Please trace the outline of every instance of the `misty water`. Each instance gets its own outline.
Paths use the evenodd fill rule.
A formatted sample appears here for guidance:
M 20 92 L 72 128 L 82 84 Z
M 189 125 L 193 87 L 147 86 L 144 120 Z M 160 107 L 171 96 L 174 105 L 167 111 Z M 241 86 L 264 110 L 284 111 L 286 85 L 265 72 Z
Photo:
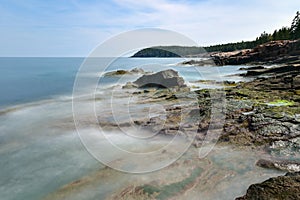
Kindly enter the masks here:
M 129 151 L 146 153 L 158 150 L 170 143 L 170 137 L 158 136 L 149 141 L 125 135 L 123 131 L 107 130 L 99 130 L 99 125 L 95 120 L 95 113 L 88 112 L 87 106 L 95 105 L 96 115 L 108 121 L 115 121 L 113 114 L 121 121 L 128 119 L 123 107 L 128 101 L 128 94 L 120 88 L 128 81 L 136 80 L 136 76 L 130 75 L 123 77 L 102 77 L 96 90 L 89 97 L 90 80 L 109 70 L 142 68 L 146 71 L 154 72 L 171 68 L 177 70 L 187 83 L 195 88 L 215 87 L 209 84 L 195 84 L 196 80 L 215 80 L 244 81 L 241 77 L 232 75 L 243 72 L 238 70 L 242 66 L 210 67 L 190 67 L 177 65 L 183 58 L 157 59 L 119 58 L 108 66 L 103 65 L 101 59 L 90 62 L 92 71 L 83 71 L 83 77 L 87 80 L 81 88 L 86 89 L 83 96 L 72 96 L 73 84 L 84 58 L 0 58 L 0 90 L 1 94 L 0 105 L 0 189 L 1 199 L 100 199 L 109 198 L 131 184 L 137 185 L 146 184 L 152 181 L 167 183 L 174 179 L 182 177 L 196 166 L 202 169 L 199 181 L 189 192 L 177 198 L 187 199 L 232 199 L 243 194 L 250 184 L 258 182 L 280 173 L 259 168 L 254 165 L 256 159 L 266 156 L 260 152 L 248 152 L 232 147 L 217 146 L 206 158 L 198 159 L 198 149 L 191 148 L 178 160 L 179 166 L 168 165 L 181 156 L 178 152 L 178 147 L 188 145 L 186 141 L 178 138 L 173 141 L 166 154 L 144 156 L 140 162 L 113 151 L 107 145 L 107 140 Z M 105 164 L 125 170 L 135 169 L 141 170 L 145 167 L 157 169 L 164 165 L 168 167 L 152 172 L 139 174 L 123 173 L 107 167 L 99 161 L 82 140 L 81 135 L 94 146 L 93 151 L 105 156 Z M 161 109 L 145 109 L 152 105 L 146 104 L 135 104 L 135 99 L 131 98 L 130 115 L 136 118 L 158 114 Z M 80 112 L 81 116 L 76 130 L 73 117 L 72 102 L 75 97 L 82 107 L 77 108 Z M 111 111 L 111 90 L 116 91 L 114 98 L 114 114 Z M 134 130 L 126 130 L 132 133 L 147 136 L 146 132 L 138 132 Z

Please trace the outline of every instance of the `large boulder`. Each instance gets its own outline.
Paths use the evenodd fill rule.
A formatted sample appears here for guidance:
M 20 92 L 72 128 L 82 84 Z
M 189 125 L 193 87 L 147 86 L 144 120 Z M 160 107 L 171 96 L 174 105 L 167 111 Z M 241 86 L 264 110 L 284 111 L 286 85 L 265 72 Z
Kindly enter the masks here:
M 154 87 L 163 88 L 183 88 L 187 87 L 184 82 L 184 79 L 178 75 L 178 72 L 174 70 L 170 69 L 162 71 L 152 74 L 148 75 L 144 75 L 135 81 L 134 80 L 133 84 L 137 85 L 138 88 Z
M 289 199 L 300 199 L 300 172 L 297 172 L 293 173 L 288 173 L 284 176 L 280 176 L 275 178 L 271 178 L 267 180 L 262 183 L 252 185 L 249 187 L 245 196 L 237 198 L 236 200 L 254 200 L 258 199 L 263 200 L 268 200 L 272 199 L 276 200 Z

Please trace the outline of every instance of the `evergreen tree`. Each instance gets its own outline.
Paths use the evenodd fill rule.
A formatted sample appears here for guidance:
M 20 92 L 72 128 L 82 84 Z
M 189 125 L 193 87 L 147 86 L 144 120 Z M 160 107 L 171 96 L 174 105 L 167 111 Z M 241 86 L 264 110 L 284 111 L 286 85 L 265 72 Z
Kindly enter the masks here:
M 272 40 L 278 40 L 278 33 L 276 29 L 272 35 Z
M 258 42 L 260 44 L 268 42 L 272 40 L 272 36 L 264 31 L 260 36 L 260 37 L 256 39 Z
M 299 39 L 300 37 L 300 12 L 298 11 L 297 11 L 296 15 L 292 22 L 291 29 L 291 33 L 292 39 Z

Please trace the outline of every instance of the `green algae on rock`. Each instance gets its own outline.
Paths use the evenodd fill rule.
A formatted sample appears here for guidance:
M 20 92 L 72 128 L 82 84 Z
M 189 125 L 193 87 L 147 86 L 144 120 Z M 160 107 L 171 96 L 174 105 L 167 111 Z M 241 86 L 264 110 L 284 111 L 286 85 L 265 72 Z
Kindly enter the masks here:
M 286 100 L 277 100 L 272 102 L 266 103 L 266 105 L 271 106 L 293 106 L 294 104 L 294 102 Z

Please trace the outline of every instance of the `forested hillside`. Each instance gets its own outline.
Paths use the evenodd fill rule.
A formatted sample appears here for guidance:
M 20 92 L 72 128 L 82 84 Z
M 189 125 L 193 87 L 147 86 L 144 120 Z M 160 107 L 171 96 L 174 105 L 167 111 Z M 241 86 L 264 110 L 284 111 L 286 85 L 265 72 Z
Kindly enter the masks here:
M 267 42 L 281 40 L 294 40 L 300 38 L 300 12 L 298 11 L 292 22 L 290 27 L 283 27 L 278 30 L 276 30 L 272 33 L 268 33 L 264 32 L 258 37 L 252 41 L 245 41 L 234 43 L 222 44 L 218 45 L 214 45 L 202 48 L 198 47 L 193 47 L 171 46 L 163 46 L 147 48 L 140 51 L 133 55 L 133 57 L 181 57 L 191 55 L 195 55 L 205 53 L 204 48 L 208 52 L 218 52 L 216 51 L 226 52 L 244 49 L 252 49 L 258 45 L 263 44 Z

